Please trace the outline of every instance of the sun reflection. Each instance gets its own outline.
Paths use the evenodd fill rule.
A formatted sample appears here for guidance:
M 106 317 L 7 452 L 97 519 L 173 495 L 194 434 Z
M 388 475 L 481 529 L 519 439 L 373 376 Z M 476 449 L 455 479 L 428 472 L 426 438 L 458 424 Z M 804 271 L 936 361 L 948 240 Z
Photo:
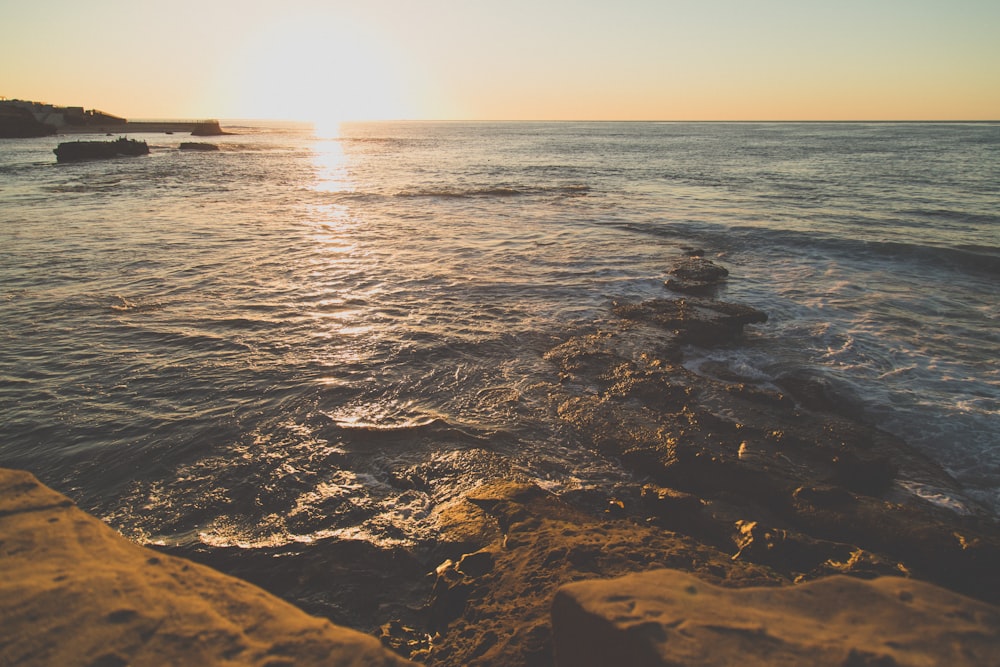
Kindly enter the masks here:
M 315 168 L 316 178 L 312 188 L 316 191 L 330 193 L 353 192 L 354 186 L 349 177 L 347 157 L 339 140 L 333 139 L 322 139 L 317 141 L 313 148 L 313 164 Z

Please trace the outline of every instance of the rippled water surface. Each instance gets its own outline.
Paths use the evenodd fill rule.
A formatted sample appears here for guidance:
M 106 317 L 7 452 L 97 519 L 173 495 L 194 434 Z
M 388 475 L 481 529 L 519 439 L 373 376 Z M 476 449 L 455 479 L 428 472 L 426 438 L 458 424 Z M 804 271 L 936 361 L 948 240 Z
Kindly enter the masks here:
M 616 465 L 576 445 L 530 389 L 555 373 L 542 354 L 567 338 L 607 320 L 611 302 L 664 297 L 664 274 L 685 246 L 697 246 L 732 272 L 722 298 L 752 304 L 772 316 L 741 345 L 693 356 L 692 367 L 730 370 L 765 383 L 790 368 L 804 368 L 855 400 L 866 415 L 946 465 L 980 502 L 1000 507 L 1000 225 L 1000 126 L 993 124 L 540 124 L 383 123 L 345 126 L 339 139 L 318 139 L 304 128 L 241 125 L 212 153 L 179 151 L 180 136 L 150 135 L 148 157 L 57 165 L 51 152 L 58 139 L 0 140 L 0 465 L 27 468 L 128 533 L 152 541 L 256 545 L 342 536 L 405 544 L 432 531 L 432 507 L 488 479 L 521 475 L 557 490 L 607 485 L 623 474 Z

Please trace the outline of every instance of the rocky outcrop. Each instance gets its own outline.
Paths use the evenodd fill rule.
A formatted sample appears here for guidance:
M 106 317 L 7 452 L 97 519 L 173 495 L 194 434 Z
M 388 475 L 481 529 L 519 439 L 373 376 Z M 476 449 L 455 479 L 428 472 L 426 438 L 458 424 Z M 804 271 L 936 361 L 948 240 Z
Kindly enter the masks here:
M 791 587 L 724 589 L 677 570 L 658 570 L 608 580 L 573 583 L 559 589 L 551 609 L 555 664 L 561 667 L 663 667 L 679 665 L 690 667 L 736 665 L 748 667 L 782 664 L 839 667 L 926 665 L 975 666 L 1000 664 L 1000 608 L 958 595 L 935 586 L 895 577 L 865 581 L 841 575 Z
M 673 333 L 675 344 L 693 344 L 703 346 L 717 345 L 734 339 L 740 335 L 746 325 L 763 323 L 767 321 L 766 313 L 745 305 L 700 298 L 684 298 L 680 299 L 657 299 L 635 304 L 614 304 L 613 313 L 622 319 L 652 323 Z
M 194 126 L 191 132 L 192 136 L 219 136 L 229 134 L 221 128 L 219 121 L 215 120 L 207 120 L 198 123 Z
M 0 664 L 31 666 L 131 667 L 170 665 L 207 665 L 400 667 L 411 663 L 384 649 L 375 638 L 314 618 L 250 584 L 196 564 L 135 545 L 75 507 L 69 499 L 41 485 L 35 478 L 24 472 L 0 469 L 0 628 Z
M 666 280 L 665 285 L 673 291 L 687 293 L 705 293 L 709 292 L 726 280 L 729 274 L 728 270 L 701 256 L 700 251 L 693 251 L 698 254 L 692 254 L 677 261 L 669 273 L 671 277 Z
M 946 472 L 889 434 L 854 418 L 840 403 L 815 394 L 783 393 L 732 374 L 722 378 L 695 373 L 684 364 L 687 344 L 704 347 L 737 342 L 744 327 L 767 319 L 757 310 L 698 296 L 614 305 L 613 312 L 624 324 L 605 323 L 599 331 L 570 338 L 545 355 L 561 373 L 558 385 L 545 389 L 555 412 L 583 443 L 612 458 L 647 482 L 644 489 L 618 493 L 622 512 L 731 551 L 734 558 L 766 566 L 792 580 L 806 580 L 839 573 L 869 576 L 903 572 L 989 602 L 1000 601 L 1000 538 L 994 521 L 971 511 L 961 517 L 909 494 L 897 480 L 913 480 L 957 495 L 962 491 Z
M 61 143 L 53 150 L 59 163 L 99 159 L 110 159 L 120 157 L 134 157 L 149 154 L 148 143 L 142 141 L 121 137 L 113 141 L 78 141 Z
M 436 568 L 435 582 L 428 607 L 429 631 L 435 638 L 421 660 L 429 665 L 483 667 L 488 665 L 539 666 L 552 664 L 550 617 L 552 599 L 559 587 L 568 582 L 599 577 L 614 577 L 649 568 L 682 567 L 694 570 L 710 581 L 738 587 L 787 584 L 780 575 L 749 562 L 734 559 L 726 552 L 647 522 L 639 523 L 616 513 L 622 509 L 617 501 L 608 502 L 600 493 L 576 498 L 572 504 L 534 485 L 510 482 L 483 486 L 468 495 L 464 502 L 481 510 L 480 520 L 499 528 L 499 536 L 478 549 L 445 561 Z M 389 641 L 406 642 L 405 635 Z M 604 665 L 619 665 L 615 660 Z
M 179 144 L 179 150 L 188 151 L 206 151 L 210 152 L 215 151 L 219 151 L 219 147 L 215 144 L 199 142 L 183 142 Z

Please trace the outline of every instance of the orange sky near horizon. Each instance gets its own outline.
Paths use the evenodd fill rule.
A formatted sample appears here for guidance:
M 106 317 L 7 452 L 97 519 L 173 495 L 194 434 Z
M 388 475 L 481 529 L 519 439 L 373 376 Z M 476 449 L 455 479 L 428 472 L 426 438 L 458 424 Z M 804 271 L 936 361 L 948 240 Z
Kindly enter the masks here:
M 133 118 L 271 118 L 329 123 L 373 119 L 660 120 L 1000 120 L 1000 3 L 975 0 L 845 1 L 826 4 L 773 0 L 750 3 L 727 0 L 622 0 L 611 2 L 553 0 L 547 3 L 512 0 L 502 4 L 448 0 L 370 0 L 366 2 L 287 0 L 283 3 L 176 0 L 168 5 L 107 0 L 80 2 L 37 0 L 0 6 L 0 96 L 95 108 Z

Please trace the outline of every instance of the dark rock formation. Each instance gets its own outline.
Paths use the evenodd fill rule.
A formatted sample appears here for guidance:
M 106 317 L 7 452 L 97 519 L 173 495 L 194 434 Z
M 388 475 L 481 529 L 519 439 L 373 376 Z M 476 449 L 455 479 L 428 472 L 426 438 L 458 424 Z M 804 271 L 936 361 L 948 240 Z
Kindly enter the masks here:
M 959 491 L 951 477 L 889 434 L 840 414 L 805 408 L 777 391 L 698 376 L 683 366 L 680 344 L 699 341 L 702 345 L 735 340 L 743 319 L 716 316 L 723 304 L 708 301 L 679 318 L 680 302 L 659 300 L 614 308 L 631 326 L 571 338 L 546 355 L 560 370 L 560 385 L 547 391 L 555 411 L 579 439 L 654 484 L 630 512 L 642 514 L 667 529 L 679 531 L 716 546 L 731 549 L 736 559 L 760 563 L 791 579 L 812 578 L 844 571 L 866 576 L 902 571 L 988 601 L 1000 601 L 1000 572 L 987 563 L 1000 558 L 1000 538 L 993 522 L 972 516 L 960 517 L 900 491 L 896 479 L 920 479 L 938 488 Z
M 705 583 L 694 576 L 673 570 L 658 570 L 614 579 L 570 584 L 558 590 L 552 609 L 552 628 L 556 665 L 568 667 L 645 667 L 739 665 L 747 667 L 787 664 L 838 667 L 925 665 L 973 666 L 1000 664 L 1000 608 L 957 595 L 935 586 L 896 577 L 867 581 L 838 576 L 792 587 L 727 589 Z
M 219 136 L 229 134 L 221 128 L 219 121 L 215 120 L 208 120 L 196 124 L 190 133 L 194 136 Z
M 215 144 L 199 142 L 182 142 L 179 146 L 179 150 L 202 151 L 218 151 L 219 147 Z
M 75 508 L 70 500 L 43 486 L 28 473 L 0 469 L 0 561 L 4 570 L 0 582 L 0 663 L 25 667 L 59 665 L 198 665 L 391 667 L 413 664 L 385 650 L 375 638 L 330 623 L 308 615 L 253 586 L 205 567 L 131 544 L 105 525 Z
M 616 304 L 612 310 L 616 315 L 625 319 L 650 323 L 673 332 L 677 344 L 692 344 L 706 346 L 716 345 L 733 339 L 740 335 L 746 325 L 767 322 L 767 314 L 745 305 L 695 298 L 679 299 L 658 299 L 635 304 Z
M 80 141 L 60 143 L 53 151 L 59 163 L 98 159 L 107 159 L 128 156 L 139 156 L 149 154 L 149 149 L 146 141 L 133 140 L 122 137 L 114 141 Z
M 666 286 L 673 291 L 688 293 L 704 293 L 709 292 L 724 281 L 729 275 L 728 270 L 702 257 L 703 251 L 696 250 L 677 262 L 669 272 L 672 277 L 665 282 Z

